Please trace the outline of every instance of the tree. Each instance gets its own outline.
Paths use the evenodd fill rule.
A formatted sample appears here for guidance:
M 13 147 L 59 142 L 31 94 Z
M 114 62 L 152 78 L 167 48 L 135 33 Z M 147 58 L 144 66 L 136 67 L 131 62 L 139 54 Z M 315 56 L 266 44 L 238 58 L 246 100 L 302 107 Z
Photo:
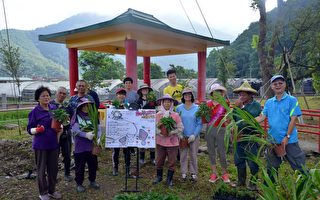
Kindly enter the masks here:
M 18 88 L 18 94 L 20 98 L 20 87 L 21 83 L 19 77 L 21 77 L 23 73 L 22 62 L 20 52 L 18 47 L 14 48 L 16 47 L 11 46 L 9 41 L 4 40 L 2 41 L 2 45 L 0 48 L 0 61 L 2 64 L 1 70 L 10 76 L 16 84 Z
M 102 87 L 102 81 L 108 79 L 122 79 L 124 76 L 125 72 L 124 67 L 122 63 L 118 61 L 116 61 L 110 56 L 114 56 L 112 54 L 108 54 L 104 53 L 88 51 L 82 51 L 79 58 L 79 64 L 83 72 L 82 75 L 83 79 L 87 81 L 89 84 L 91 88 L 93 88 L 98 87 L 96 86 Z
M 218 59 L 216 64 L 217 68 L 217 76 L 218 80 L 222 83 L 223 86 L 227 87 L 227 82 L 229 78 L 234 78 L 235 70 L 235 66 L 233 62 L 231 60 L 231 52 L 226 48 L 225 48 L 218 51 Z
M 266 0 L 252 0 L 252 2 L 251 7 L 259 10 L 260 17 L 259 22 L 259 37 L 257 49 L 258 51 L 259 63 L 262 73 L 262 80 L 264 88 L 265 93 L 268 98 L 272 96 L 272 91 L 270 90 L 266 90 L 268 89 L 270 84 L 269 81 L 272 76 L 272 71 L 273 63 L 268 62 L 268 54 L 266 41 L 267 39 L 267 19 L 265 3 Z M 273 62 L 273 58 L 269 61 Z
M 198 76 L 196 71 L 192 69 L 187 69 L 182 66 L 176 66 L 172 64 L 168 65 L 173 69 L 175 69 L 177 74 L 177 77 L 180 79 L 190 79 L 197 78 Z
M 218 56 L 218 50 L 214 49 L 209 53 L 208 59 L 207 57 L 206 68 L 206 77 L 211 78 L 217 77 L 217 69 L 216 64 Z
M 150 78 L 153 79 L 159 79 L 164 78 L 164 73 L 161 68 L 160 66 L 155 63 L 151 63 L 150 67 L 151 73 L 150 71 L 151 75 Z M 143 79 L 143 63 L 139 63 L 141 64 L 138 64 L 137 68 L 138 74 L 138 79 Z

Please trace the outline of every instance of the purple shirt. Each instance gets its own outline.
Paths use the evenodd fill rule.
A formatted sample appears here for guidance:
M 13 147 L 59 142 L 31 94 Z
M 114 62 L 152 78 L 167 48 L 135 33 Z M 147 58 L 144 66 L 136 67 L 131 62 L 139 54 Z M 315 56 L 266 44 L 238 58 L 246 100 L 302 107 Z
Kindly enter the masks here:
M 33 136 L 33 143 L 32 145 L 33 149 L 40 150 L 48 150 L 57 149 L 58 147 L 58 143 L 57 134 L 55 130 L 51 128 L 52 117 L 51 116 L 49 111 L 45 110 L 38 104 L 29 114 L 28 117 L 28 121 L 27 130 L 30 135 L 31 133 L 31 128 L 36 128 L 38 124 L 39 125 L 43 125 L 45 129 L 46 130 L 42 133 L 38 133 Z M 49 110 L 53 110 L 57 108 L 53 105 L 49 104 Z
M 81 131 L 80 128 L 79 123 L 77 122 L 72 125 L 72 131 L 75 136 L 74 139 L 75 146 L 75 150 L 74 153 L 91 152 L 93 148 L 93 141 L 86 138 L 86 132 Z M 101 131 L 99 126 L 98 133 L 99 138 L 101 135 Z
M 74 142 L 75 144 L 75 149 L 74 153 L 78 153 L 87 152 L 87 151 L 91 152 L 93 148 L 93 141 L 90 140 L 86 138 L 86 132 L 81 131 L 79 125 L 79 123 L 75 123 L 72 127 L 72 131 L 74 135 L 75 134 Z

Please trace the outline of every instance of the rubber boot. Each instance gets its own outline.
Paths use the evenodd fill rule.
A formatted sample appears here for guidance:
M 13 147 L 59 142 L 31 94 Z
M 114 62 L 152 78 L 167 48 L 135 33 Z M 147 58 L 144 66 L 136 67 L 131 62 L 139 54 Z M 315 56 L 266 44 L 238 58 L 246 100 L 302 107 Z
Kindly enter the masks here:
M 156 165 L 155 156 L 155 152 L 154 151 L 150 151 L 150 158 L 151 164 L 155 166 Z
M 145 163 L 145 152 L 144 151 L 140 151 L 140 157 L 139 162 L 140 166 L 143 166 Z
M 240 187 L 245 187 L 246 185 L 246 168 L 241 168 L 237 167 L 238 181 L 237 186 Z
M 257 191 L 257 187 L 255 181 L 256 183 L 257 177 L 256 179 L 257 173 L 256 171 L 251 171 L 251 177 L 249 181 L 249 183 L 247 188 L 252 191 Z
M 155 180 L 153 182 L 154 185 L 160 183 L 163 179 L 163 169 L 157 169 L 157 176 Z
M 169 185 L 170 189 L 173 185 L 172 178 L 173 180 L 174 171 L 172 170 L 168 170 L 167 176 L 167 180 L 166 183 L 168 187 Z

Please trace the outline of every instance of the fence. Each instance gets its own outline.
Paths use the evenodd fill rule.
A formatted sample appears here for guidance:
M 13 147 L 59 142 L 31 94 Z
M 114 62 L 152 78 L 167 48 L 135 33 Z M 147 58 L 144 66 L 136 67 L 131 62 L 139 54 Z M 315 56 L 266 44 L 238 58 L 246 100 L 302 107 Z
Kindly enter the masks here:
M 317 124 L 309 124 L 302 122 L 305 120 L 300 121 L 297 123 L 296 124 L 298 132 L 303 133 L 318 135 L 318 151 L 320 154 L 320 110 L 304 109 L 302 109 L 302 116 L 305 117 L 311 117 L 309 118 L 317 122 Z M 267 118 L 264 122 L 263 126 L 265 130 L 266 131 L 267 131 L 268 125 Z M 317 118 L 319 120 L 317 120 L 313 118 Z M 309 123 L 309 120 L 308 121 Z

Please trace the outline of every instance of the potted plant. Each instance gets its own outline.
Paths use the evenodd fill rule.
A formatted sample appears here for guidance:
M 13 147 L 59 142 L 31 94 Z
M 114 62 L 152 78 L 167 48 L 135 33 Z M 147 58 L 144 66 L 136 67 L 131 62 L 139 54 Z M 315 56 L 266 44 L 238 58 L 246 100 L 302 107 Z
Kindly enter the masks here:
M 212 110 L 206 103 L 207 102 L 202 102 L 201 104 L 200 102 L 199 109 L 196 113 L 196 117 L 201 117 L 203 125 L 204 123 L 208 123 L 210 121 Z
M 189 145 L 188 141 L 188 137 L 182 137 L 184 138 L 180 139 L 179 146 L 181 149 L 187 148 Z
M 176 124 L 176 123 L 173 118 L 169 116 L 170 117 L 162 117 L 160 120 L 161 125 L 160 126 L 161 134 L 165 136 L 168 136 L 170 131 L 174 129 L 174 127 Z
M 154 91 L 150 91 L 147 95 L 147 101 L 148 101 L 150 106 L 155 106 L 155 102 L 157 97 L 156 98 L 156 93 Z
M 50 111 L 52 115 L 52 122 L 51 127 L 57 131 L 58 132 L 62 129 L 61 125 L 66 126 L 70 123 L 70 120 L 69 115 L 66 110 L 65 107 L 62 106 L 54 110 L 52 110 Z

